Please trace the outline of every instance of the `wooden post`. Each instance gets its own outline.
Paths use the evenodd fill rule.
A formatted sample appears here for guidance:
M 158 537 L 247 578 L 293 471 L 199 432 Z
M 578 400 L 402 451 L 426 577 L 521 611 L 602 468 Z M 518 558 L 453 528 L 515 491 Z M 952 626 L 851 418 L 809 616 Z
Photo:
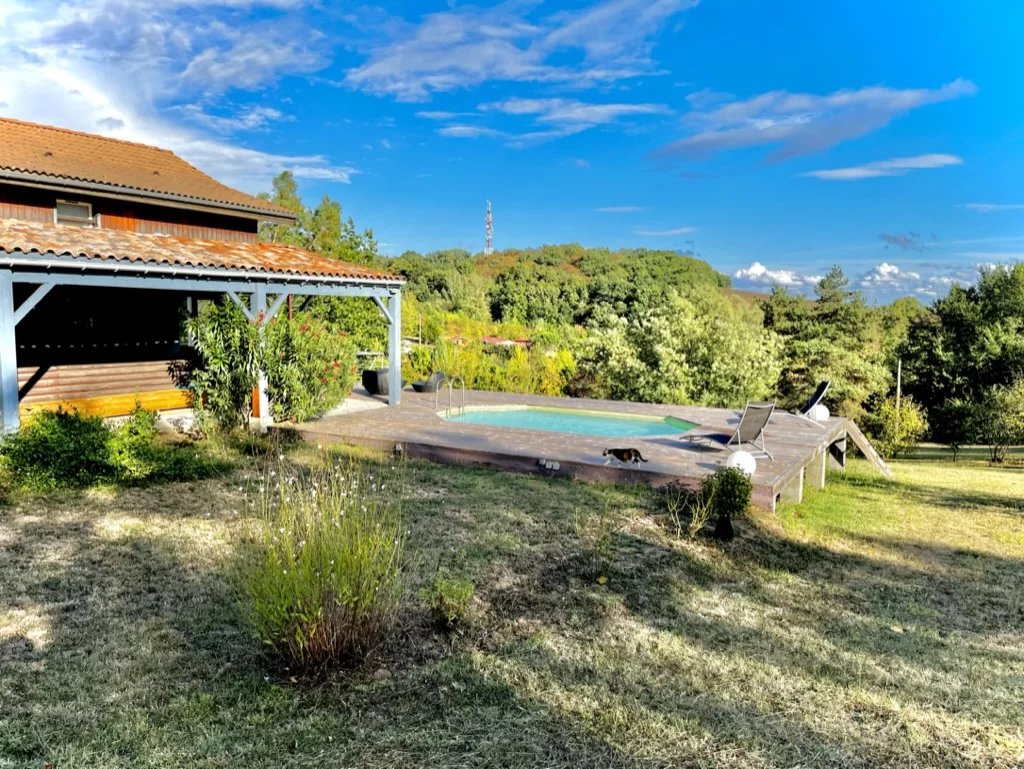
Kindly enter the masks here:
M 807 467 L 807 480 L 813 489 L 821 489 L 825 488 L 826 478 L 827 459 L 829 455 L 828 449 L 823 447 Z
M 0 431 L 4 434 L 15 432 L 19 426 L 19 392 L 17 372 L 16 329 L 12 270 L 0 270 Z
M 388 397 L 389 405 L 394 406 L 399 405 L 401 399 L 402 379 L 402 368 L 401 364 L 402 356 L 401 309 L 401 295 L 399 291 L 395 291 L 387 302 L 390 313 L 389 322 L 389 331 L 388 358 L 389 362 L 388 385 Z
M 257 325 L 257 331 L 262 346 L 264 334 L 264 327 L 267 320 L 267 299 L 266 286 L 262 284 L 256 284 L 250 300 L 250 311 Z M 270 410 L 267 388 L 267 378 L 265 372 L 261 366 L 258 376 L 258 393 L 257 402 L 258 424 L 261 432 L 265 432 L 273 422 Z

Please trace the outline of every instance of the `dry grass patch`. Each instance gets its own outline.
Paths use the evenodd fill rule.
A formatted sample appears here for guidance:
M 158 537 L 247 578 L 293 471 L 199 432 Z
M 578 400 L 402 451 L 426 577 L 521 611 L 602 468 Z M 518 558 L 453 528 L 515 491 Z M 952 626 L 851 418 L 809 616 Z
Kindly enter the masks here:
M 226 575 L 244 519 L 245 469 L 216 480 L 24 501 L 0 511 L 0 767 L 54 765 L 58 767 L 490 767 L 786 767 L 1009 767 L 1024 761 L 1024 608 L 1024 523 L 1019 470 L 904 461 L 894 483 L 876 479 L 859 466 L 799 507 L 737 523 L 739 538 L 727 547 L 674 538 L 645 491 L 410 462 L 404 506 L 413 558 L 399 631 L 367 667 L 314 685 L 276 675 L 240 615 Z M 436 631 L 418 590 L 432 582 L 440 564 L 475 584 L 471 622 L 456 636 Z M 600 586 L 595 580 L 577 514 L 607 510 L 616 515 Z

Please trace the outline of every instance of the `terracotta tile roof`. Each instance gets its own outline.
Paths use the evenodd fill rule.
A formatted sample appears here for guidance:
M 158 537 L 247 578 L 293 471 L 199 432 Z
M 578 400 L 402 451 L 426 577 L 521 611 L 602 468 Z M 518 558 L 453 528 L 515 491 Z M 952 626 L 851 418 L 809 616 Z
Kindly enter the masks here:
M 191 165 L 170 151 L 151 146 L 7 118 L 0 118 L 0 176 L 23 177 L 27 175 L 37 175 L 78 187 L 98 184 L 121 188 L 125 194 L 138 193 L 143 196 L 179 200 L 264 213 L 271 216 L 294 218 L 293 214 L 271 203 L 224 185 Z
M 271 274 L 317 278 L 348 278 L 403 283 L 405 279 L 376 270 L 319 255 L 294 246 L 268 243 L 228 243 L 220 241 L 135 233 L 75 226 L 43 224 L 0 219 L 0 252 L 57 257 L 80 257 L 119 262 L 153 268 L 173 266 L 209 268 L 215 277 L 217 270 L 234 270 L 266 275 Z

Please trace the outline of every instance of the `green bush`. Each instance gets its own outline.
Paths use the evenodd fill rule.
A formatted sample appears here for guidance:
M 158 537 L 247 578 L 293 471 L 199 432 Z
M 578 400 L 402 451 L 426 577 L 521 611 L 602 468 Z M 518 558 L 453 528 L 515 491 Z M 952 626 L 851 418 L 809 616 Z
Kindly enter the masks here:
M 981 441 L 989 446 L 991 462 L 1002 463 L 1010 446 L 1024 443 L 1024 377 L 1008 386 L 994 386 L 985 391 L 983 398 L 974 410 L 974 435 Z
M 475 591 L 474 583 L 467 578 L 450 576 L 438 573 L 430 586 L 421 590 L 420 596 L 427 604 L 431 612 L 435 625 L 442 630 L 451 631 L 464 624 L 467 620 L 471 601 Z
M 208 477 L 224 470 L 227 464 L 210 458 L 205 451 L 194 445 L 171 446 L 158 441 L 155 412 L 137 408 L 129 418 L 113 428 L 101 419 L 63 410 L 40 412 L 27 421 L 19 432 L 7 438 L 0 449 L 7 469 L 15 485 L 39 491 L 47 491 L 59 488 L 79 488 L 102 482 L 136 483 L 165 480 L 193 480 Z
M 694 520 L 697 520 L 697 513 L 704 513 L 704 523 L 713 515 L 715 519 L 715 536 L 720 539 L 729 540 L 734 536 L 732 524 L 732 520 L 745 514 L 749 506 L 752 493 L 752 483 L 749 476 L 738 469 L 722 465 L 717 468 L 715 472 L 703 478 L 697 502 Z M 691 523 L 691 533 L 696 533 L 703 525 L 695 529 Z
M 110 444 L 111 461 L 118 479 L 129 482 L 147 479 L 157 473 L 162 459 L 157 444 L 157 413 L 137 407 L 128 419 L 118 425 L 111 431 Z
M 282 464 L 267 470 L 255 501 L 259 514 L 255 536 L 241 551 L 239 567 L 244 608 L 259 638 L 291 668 L 315 672 L 334 665 L 358 663 L 370 655 L 384 637 L 398 609 L 404 585 L 404 553 L 406 534 L 400 506 L 399 474 L 352 461 L 346 464 L 326 465 L 306 474 Z
M 252 411 L 252 391 L 257 384 L 262 352 L 257 326 L 249 321 L 238 307 L 230 303 L 219 304 L 211 303 L 201 309 L 198 315 L 186 322 L 186 331 L 191 345 L 199 357 L 189 375 L 189 387 L 192 393 L 193 406 L 205 421 L 212 420 L 217 427 L 224 429 L 241 426 L 246 428 Z
M 888 398 L 882 403 L 878 413 L 879 433 L 876 437 L 876 444 L 883 457 L 892 458 L 913 453 L 916 449 L 917 445 L 924 437 L 928 430 L 928 424 L 924 410 L 909 397 L 904 396 L 897 404 L 896 398 Z
M 55 411 L 41 411 L 29 418 L 18 432 L 6 438 L 0 450 L 16 484 L 41 490 L 82 487 L 114 477 L 114 466 L 111 456 L 111 431 L 101 418 L 83 415 L 78 412 L 59 409 Z
M 350 338 L 337 327 L 307 314 L 299 314 L 294 319 L 274 318 L 265 329 L 265 365 L 268 382 L 268 393 L 274 418 L 280 420 L 304 421 L 318 417 L 342 401 L 352 389 L 356 375 L 356 349 Z

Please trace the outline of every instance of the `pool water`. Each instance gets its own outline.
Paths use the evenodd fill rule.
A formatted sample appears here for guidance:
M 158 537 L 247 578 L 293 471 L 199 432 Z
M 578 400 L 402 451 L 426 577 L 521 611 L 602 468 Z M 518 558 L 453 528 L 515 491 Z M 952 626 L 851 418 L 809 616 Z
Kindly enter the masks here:
M 662 418 L 570 409 L 528 406 L 516 407 L 467 409 L 464 413 L 447 417 L 450 422 L 492 426 L 517 429 L 528 429 L 596 436 L 619 437 L 637 437 L 679 434 L 697 425 L 673 419 L 671 424 Z

